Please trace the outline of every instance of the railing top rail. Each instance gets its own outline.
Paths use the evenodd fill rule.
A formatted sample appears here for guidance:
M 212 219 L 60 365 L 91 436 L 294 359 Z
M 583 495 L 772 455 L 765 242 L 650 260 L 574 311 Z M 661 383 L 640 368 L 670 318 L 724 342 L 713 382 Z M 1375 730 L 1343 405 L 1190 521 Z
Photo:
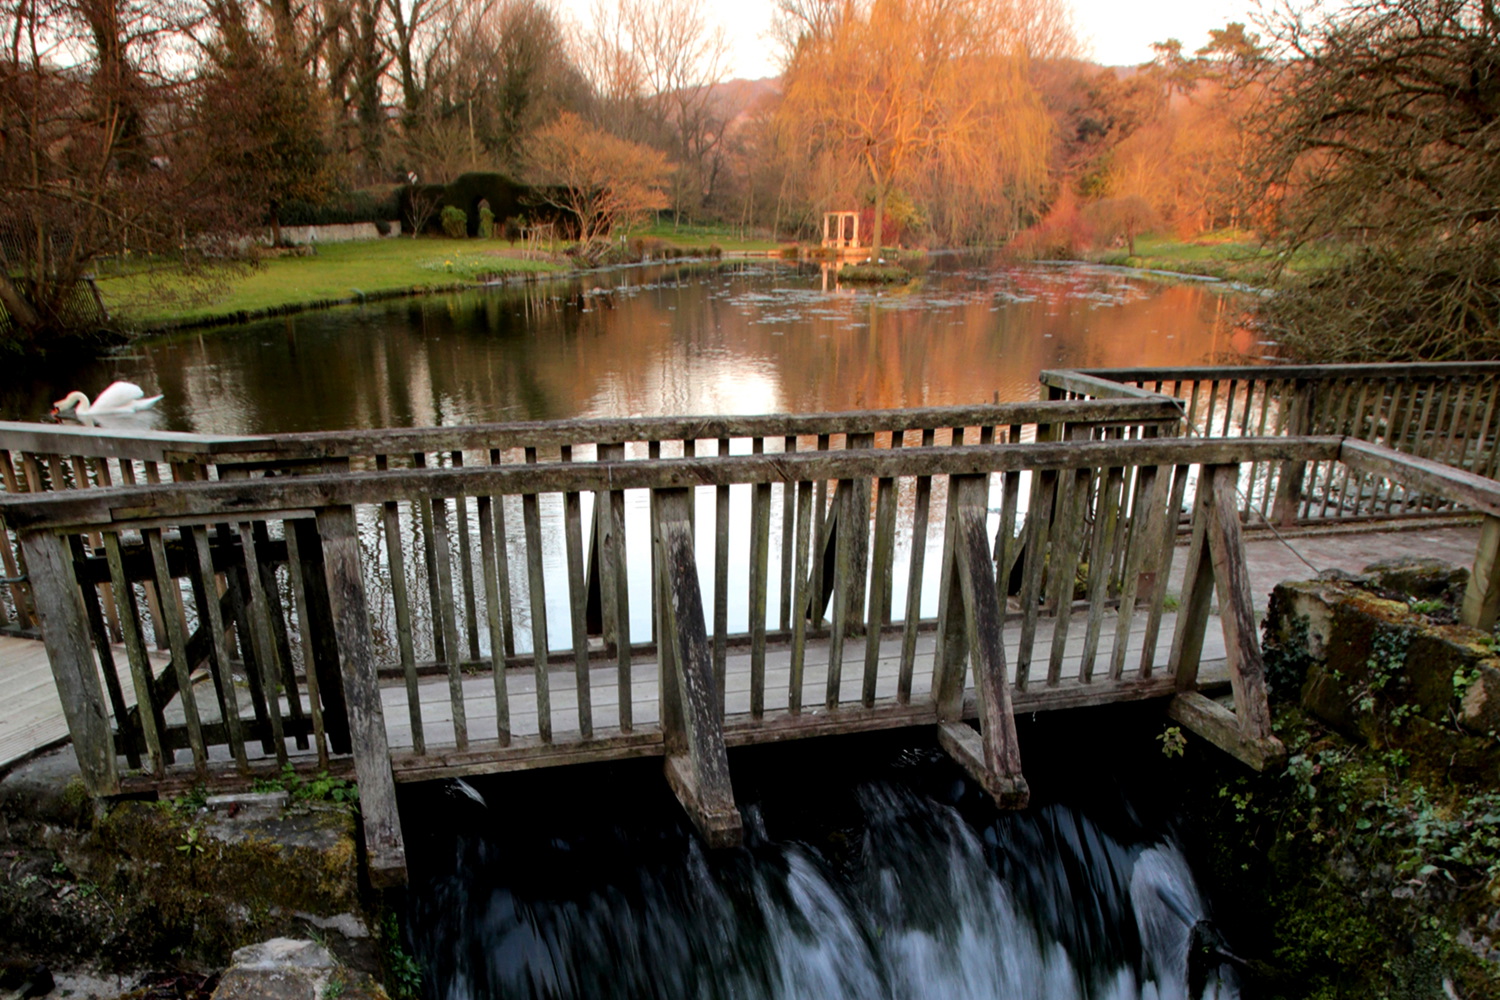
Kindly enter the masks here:
M 652 441 L 858 433 L 894 430 L 1067 422 L 1140 423 L 1177 420 L 1178 412 L 1171 401 L 1148 395 L 1134 399 L 1023 402 L 803 414 L 570 419 L 438 427 L 335 431 L 233 437 L 6 422 L 0 422 L 0 447 L 32 452 L 169 461 L 232 455 L 238 459 L 294 460 L 382 454 Z
M 127 526 L 184 519 L 248 520 L 327 507 L 439 497 L 577 492 L 928 475 L 958 475 L 1030 470 L 1054 470 L 1112 466 L 1219 464 L 1292 460 L 1325 461 L 1338 458 L 1341 437 L 1227 438 L 1223 439 L 1151 438 L 1135 440 L 888 449 L 852 449 L 817 452 L 648 460 L 514 464 L 181 483 L 16 495 L 0 499 L 0 514 L 14 527 L 35 530 L 72 530 L 106 525 Z
M 614 444 L 645 441 L 873 433 L 888 430 L 1084 421 L 1108 423 L 1150 422 L 1176 419 L 1177 413 L 1155 400 L 1132 401 L 1125 405 L 1112 401 L 1025 402 L 799 414 L 617 418 L 587 418 L 551 421 L 532 421 L 432 428 L 404 428 L 274 435 L 277 457 L 329 457 L 345 454 L 396 454 L 431 451 L 576 445 L 583 443 Z M 1091 403 L 1092 408 L 1076 408 L 1079 402 Z
M 1500 374 L 1500 361 L 1452 362 L 1306 365 L 1284 364 L 1219 366 L 1109 368 L 1091 368 L 1044 371 L 1041 375 L 1044 382 L 1048 376 L 1081 375 L 1113 382 L 1140 381 L 1172 381 L 1198 379 L 1299 379 L 1312 380 L 1345 378 L 1400 379 Z
M 1500 516 L 1500 481 L 1429 459 L 1415 456 L 1356 438 L 1344 438 L 1338 459 L 1356 471 L 1375 474 L 1399 482 L 1404 485 L 1460 503 L 1472 509 L 1489 515 Z
M 1087 395 L 1100 399 L 1126 399 L 1158 401 L 1171 398 L 1103 376 L 1098 372 L 1086 372 L 1078 370 L 1044 370 L 1039 375 L 1039 382 L 1066 391 Z M 1173 401 L 1180 406 L 1180 401 Z
M 101 457 L 163 461 L 209 457 L 265 447 L 270 438 L 257 435 L 218 435 L 94 426 L 0 421 L 0 447 L 39 454 L 71 454 Z

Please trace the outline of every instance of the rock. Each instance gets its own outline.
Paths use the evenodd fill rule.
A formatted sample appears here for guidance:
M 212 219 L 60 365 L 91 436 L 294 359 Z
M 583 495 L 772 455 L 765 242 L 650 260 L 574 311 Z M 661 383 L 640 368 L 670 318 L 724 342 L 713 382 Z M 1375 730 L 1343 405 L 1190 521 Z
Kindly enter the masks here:
M 258 821 L 277 817 L 285 810 L 289 802 L 289 793 L 285 791 L 227 794 L 210 796 L 205 801 L 205 807 L 212 812 L 228 818 L 236 818 L 246 821 Z
M 369 977 L 341 966 L 324 947 L 310 940 L 277 938 L 236 950 L 233 956 L 233 965 L 224 972 L 212 996 L 212 1000 L 322 1000 L 335 996 L 350 1000 L 389 1000 L 384 991 Z
M 1403 594 L 1414 600 L 1440 599 L 1451 602 L 1461 598 L 1469 577 L 1468 570 L 1452 566 L 1440 560 L 1425 557 L 1405 556 L 1376 562 L 1365 567 L 1364 574 L 1373 586 L 1383 590 Z
M 213 1000 L 320 1000 L 337 967 L 328 951 L 313 941 L 278 938 L 236 950 L 233 956 L 234 963 L 223 975 L 213 995 Z
M 276 938 L 268 941 L 240 948 L 232 954 L 233 967 L 250 970 L 272 970 L 280 968 L 290 968 L 324 970 L 333 968 L 336 963 L 328 951 L 313 941 L 284 938 Z
M 1485 733 L 1500 731 L 1500 659 L 1493 658 L 1475 666 L 1477 675 L 1462 699 L 1459 715 L 1460 724 L 1472 732 Z M 1496 918 L 1500 921 L 1500 911 Z

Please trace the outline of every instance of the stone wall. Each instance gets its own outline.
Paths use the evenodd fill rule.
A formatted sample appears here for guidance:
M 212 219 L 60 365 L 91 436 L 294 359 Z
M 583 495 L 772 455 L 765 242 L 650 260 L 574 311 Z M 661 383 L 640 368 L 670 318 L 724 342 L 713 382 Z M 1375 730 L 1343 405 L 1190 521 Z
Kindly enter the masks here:
M 297 245 L 370 240 L 400 236 L 403 230 L 400 219 L 388 222 L 389 232 L 383 237 L 374 222 L 306 226 L 281 226 L 282 242 Z

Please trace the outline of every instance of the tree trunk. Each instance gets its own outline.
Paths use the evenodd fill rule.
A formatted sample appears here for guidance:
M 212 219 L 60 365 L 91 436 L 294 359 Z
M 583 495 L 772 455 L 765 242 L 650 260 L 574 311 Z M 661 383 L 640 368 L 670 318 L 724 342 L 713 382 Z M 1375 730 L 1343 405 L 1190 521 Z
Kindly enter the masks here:
M 15 327 L 33 329 L 40 325 L 40 317 L 36 310 L 4 271 L 0 271 L 0 302 L 9 314 Z
M 880 259 L 881 245 L 881 240 L 883 229 L 883 219 L 886 196 L 885 187 L 877 183 L 876 188 L 873 228 L 870 238 L 871 251 L 870 256 L 870 262 L 877 265 Z

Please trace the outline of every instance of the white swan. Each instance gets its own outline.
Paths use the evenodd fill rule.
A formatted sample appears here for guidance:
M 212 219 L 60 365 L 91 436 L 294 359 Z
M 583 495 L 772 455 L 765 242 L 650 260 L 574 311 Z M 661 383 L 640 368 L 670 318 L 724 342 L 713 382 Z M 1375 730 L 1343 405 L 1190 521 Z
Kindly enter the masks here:
M 108 386 L 91 402 L 85 394 L 76 390 L 69 393 L 62 400 L 55 402 L 51 412 L 55 415 L 71 408 L 75 415 L 81 417 L 95 415 L 133 413 L 153 407 L 163 396 L 159 395 L 147 397 L 141 387 L 131 382 L 115 381 Z

